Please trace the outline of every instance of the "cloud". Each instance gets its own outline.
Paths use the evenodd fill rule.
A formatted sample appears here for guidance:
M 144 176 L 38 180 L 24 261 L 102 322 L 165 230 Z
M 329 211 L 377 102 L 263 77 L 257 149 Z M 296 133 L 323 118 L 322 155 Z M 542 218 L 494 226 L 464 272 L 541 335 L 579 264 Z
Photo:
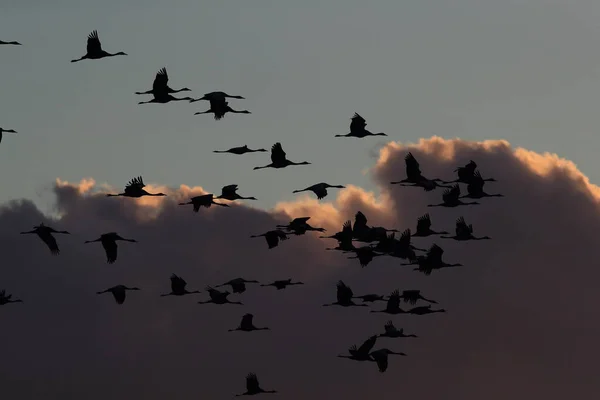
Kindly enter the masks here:
M 597 315 L 599 270 L 592 252 L 600 243 L 599 190 L 572 163 L 557 156 L 513 148 L 505 141 L 468 142 L 434 137 L 415 144 L 388 143 L 370 172 L 381 193 L 370 193 L 353 186 L 330 194 L 321 204 L 308 196 L 266 211 L 238 204 L 229 208 L 213 208 L 196 213 L 176 203 L 205 191 L 198 187 L 149 187 L 149 191 L 164 191 L 168 197 L 147 199 L 105 198 L 104 193 L 116 190 L 87 179 L 75 184 L 58 180 L 53 187 L 59 219 L 49 219 L 29 200 L 12 201 L 0 208 L 1 285 L 25 303 L 1 307 L 3 352 L 0 367 L 0 385 L 8 398 L 134 398 L 157 399 L 197 396 L 223 399 L 244 391 L 244 374 L 254 370 L 265 388 L 278 389 L 287 400 L 312 396 L 360 399 L 370 396 L 386 399 L 405 397 L 494 400 L 515 397 L 557 399 L 572 395 L 593 398 L 600 388 L 594 374 L 596 341 L 600 331 Z M 494 240 L 459 244 L 442 239 L 416 238 L 413 242 L 423 248 L 434 242 L 445 248 L 445 260 L 465 264 L 465 268 L 437 271 L 427 277 L 384 256 L 364 268 L 339 253 L 323 250 L 333 244 L 310 234 L 292 238 L 269 251 L 263 239 L 249 239 L 297 216 L 311 216 L 311 224 L 336 232 L 345 219 L 352 219 L 357 210 L 363 211 L 372 225 L 414 230 L 417 216 L 430 212 L 435 229 L 452 231 L 456 217 L 463 215 L 479 235 L 490 235 Z M 362 309 L 321 308 L 321 304 L 335 300 L 335 281 L 342 279 L 358 294 L 417 288 L 449 311 L 445 314 L 392 317 L 396 325 L 420 336 L 416 339 L 380 339 L 377 346 L 406 352 L 410 356 L 391 359 L 389 371 L 382 375 L 372 366 L 334 357 L 382 329 L 387 316 Z M 479 206 L 432 210 L 425 205 L 441 200 L 441 190 L 426 193 L 420 189 L 390 186 L 388 182 L 404 177 L 404 156 L 408 150 L 417 157 L 426 176 L 450 179 L 454 168 L 474 158 L 484 176 L 498 179 L 485 188 L 491 193 L 502 193 L 507 197 L 484 199 Z M 157 295 L 168 292 L 171 272 L 185 277 L 191 291 L 239 277 L 264 281 L 289 278 L 307 283 L 281 291 L 249 284 L 247 293 L 231 296 L 245 305 L 197 305 L 207 294 L 162 298 Z M 101 245 L 82 243 L 110 230 L 140 241 L 121 244 L 117 263 L 108 266 Z M 54 258 L 38 237 L 17 234 L 41 222 L 73 234 L 57 236 L 61 255 Z M 118 284 L 137 286 L 143 290 L 129 294 L 124 306 L 117 306 L 109 295 L 96 295 L 96 291 Z M 254 313 L 256 325 L 272 327 L 270 332 L 229 332 L 246 312 Z

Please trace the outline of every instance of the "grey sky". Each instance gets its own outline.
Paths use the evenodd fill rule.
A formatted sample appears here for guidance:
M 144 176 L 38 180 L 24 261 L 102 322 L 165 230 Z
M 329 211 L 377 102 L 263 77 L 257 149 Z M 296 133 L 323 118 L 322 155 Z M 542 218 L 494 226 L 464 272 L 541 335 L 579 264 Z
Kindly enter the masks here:
M 88 176 L 119 187 L 139 173 L 148 181 L 175 186 L 183 183 L 217 191 L 225 184 L 238 183 L 242 194 L 258 197 L 263 208 L 294 197 L 292 191 L 321 181 L 375 188 L 361 172 L 372 163 L 372 153 L 382 140 L 333 139 L 333 134 L 348 133 L 349 119 L 355 111 L 364 116 L 372 132 L 383 131 L 400 141 L 413 141 L 432 134 L 469 139 L 504 138 L 515 144 L 539 151 L 553 151 L 574 161 L 595 180 L 597 167 L 595 139 L 600 120 L 600 54 L 598 50 L 600 5 L 590 1 L 551 1 L 433 0 L 425 2 L 380 1 L 373 3 L 351 0 L 290 2 L 258 1 L 205 2 L 176 0 L 171 2 L 141 1 L 118 2 L 58 1 L 51 7 L 40 1 L 6 1 L 1 5 L 0 39 L 22 41 L 24 47 L 1 47 L 0 126 L 19 130 L 19 136 L 7 136 L 0 146 L 0 200 L 25 197 L 50 205 L 49 185 L 57 176 L 74 182 Z M 245 96 L 247 100 L 231 100 L 231 106 L 250 109 L 253 115 L 232 115 L 217 123 L 209 115 L 193 116 L 194 111 L 206 109 L 207 104 L 136 105 L 144 98 L 132 92 L 149 89 L 157 69 L 167 66 L 172 87 L 189 86 L 194 97 L 215 89 Z M 216 155 L 210 151 L 246 144 L 255 147 L 267 147 L 280 140 L 290 159 L 312 161 L 315 165 L 278 170 L 252 171 L 252 167 L 269 162 L 267 153 L 242 156 Z M 130 56 L 72 64 L 68 61 L 84 54 L 87 34 L 96 28 L 106 51 L 126 51 Z

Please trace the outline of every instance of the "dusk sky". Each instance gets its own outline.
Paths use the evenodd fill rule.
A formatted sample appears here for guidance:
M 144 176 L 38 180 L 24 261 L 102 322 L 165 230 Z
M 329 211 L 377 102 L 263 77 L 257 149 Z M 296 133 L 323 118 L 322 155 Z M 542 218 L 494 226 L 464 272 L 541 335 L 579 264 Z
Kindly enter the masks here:
M 5 0 L 0 7 L 0 40 L 21 42 L 24 46 L 0 46 L 0 127 L 19 131 L 17 135 L 5 134 L 0 146 L 0 248 L 3 258 L 0 287 L 25 302 L 0 307 L 0 393 L 11 399 L 103 399 L 228 398 L 244 391 L 244 375 L 256 371 L 264 389 L 278 389 L 280 399 L 331 398 L 392 400 L 400 397 L 469 400 L 597 398 L 600 392 L 596 371 L 598 272 L 591 250 L 599 246 L 600 194 L 597 152 L 600 97 L 600 4 L 588 0 L 548 1 L 437 0 L 417 2 L 334 0 L 327 2 L 229 1 L 214 5 L 196 1 L 73 1 Z M 249 239 L 295 217 L 312 216 L 310 223 L 333 234 L 360 209 L 374 226 L 414 230 L 417 218 L 429 211 L 436 229 L 453 232 L 455 219 L 462 216 L 491 241 L 456 243 L 437 238 L 413 239 L 417 246 L 442 245 L 446 262 L 461 262 L 464 267 L 423 276 L 393 258 L 380 257 L 365 268 L 338 252 L 324 251 L 336 244 L 312 234 L 294 237 L 270 251 L 263 239 Z M 409 354 L 392 359 L 384 375 L 371 363 L 357 363 L 335 357 L 382 330 L 389 317 L 362 309 L 321 308 L 335 299 L 335 283 L 342 278 L 359 295 L 417 288 L 438 301 L 447 314 L 393 316 L 394 324 L 420 336 L 415 339 L 380 339 L 376 345 Z M 418 158 L 425 176 L 454 179 L 452 170 L 474 158 L 485 177 L 497 178 L 484 189 L 507 197 L 482 200 L 480 206 L 430 210 L 426 205 L 440 202 L 442 192 L 389 186 L 390 181 L 404 178 L 404 157 L 409 150 Z M 152 97 L 133 94 L 151 89 L 156 71 L 166 66 L 172 88 L 192 88 L 175 96 L 201 97 L 205 92 L 222 91 L 247 98 L 229 101 L 233 108 L 251 110 L 251 115 L 227 115 L 220 121 L 193 112 L 207 110 L 208 102 L 137 105 Z M 245 305 L 197 305 L 207 294 L 163 298 L 172 272 L 183 276 L 191 291 L 239 277 L 267 283 L 289 277 L 306 283 L 283 290 L 253 286 L 233 298 Z M 203 192 L 215 193 L 228 184 L 239 184 L 239 194 L 260 199 L 194 213 L 176 204 Z M 280 141 L 289 159 L 313 165 L 255 171 L 251 168 L 270 163 L 269 152 L 235 156 L 211 152 L 241 145 L 268 149 Z M 105 198 L 104 193 L 118 191 L 140 174 L 152 191 L 164 191 L 168 197 L 147 199 Z M 37 237 L 17 234 L 43 222 L 72 234 L 57 237 L 62 253 L 54 257 Z M 100 244 L 82 244 L 112 230 L 140 242 L 119 244 L 119 261 L 108 266 Z M 70 64 L 85 53 L 87 35 L 96 29 L 106 52 L 124 51 L 130 55 Z M 371 132 L 386 132 L 389 138 L 333 138 L 348 133 L 353 112 L 363 115 Z M 291 193 L 319 182 L 348 186 L 318 202 L 313 195 Z M 119 307 L 109 295 L 96 296 L 96 292 L 118 284 L 141 287 Z M 247 311 L 255 315 L 255 325 L 272 327 L 267 332 L 229 332 Z

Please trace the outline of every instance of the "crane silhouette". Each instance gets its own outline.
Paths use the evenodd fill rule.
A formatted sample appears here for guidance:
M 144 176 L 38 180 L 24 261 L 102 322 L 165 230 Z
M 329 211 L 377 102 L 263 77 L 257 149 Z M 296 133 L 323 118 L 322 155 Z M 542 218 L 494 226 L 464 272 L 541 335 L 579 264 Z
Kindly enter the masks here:
M 416 338 L 417 336 L 413 334 L 405 334 L 403 329 L 398 329 L 396 328 L 391 320 L 389 320 L 384 326 L 385 332 L 383 333 L 378 335 L 378 337 L 399 338 L 403 338 L 412 337 Z
M 189 291 L 186 289 L 187 283 L 184 279 L 177 275 L 173 273 L 170 277 L 171 287 L 171 292 L 159 295 L 162 297 L 169 296 L 182 296 L 190 294 L 201 293 L 201 292 L 197 290 L 193 291 Z
M 467 186 L 467 190 L 468 194 L 460 197 L 465 198 L 479 199 L 485 197 L 504 197 L 504 194 L 490 194 L 486 193 L 483 189 L 486 180 L 482 178 L 480 172 L 476 171 L 471 179 L 469 184 Z
M 221 191 L 221 195 L 218 196 L 214 199 L 223 199 L 232 201 L 237 200 L 258 200 L 254 197 L 245 197 L 241 196 L 237 193 L 238 187 L 238 185 L 234 184 L 230 185 L 228 185 L 223 187 Z
M 135 287 L 130 287 L 132 288 L 122 285 L 118 285 L 107 289 L 106 290 L 97 292 L 97 294 L 111 293 L 113 296 L 117 304 L 122 305 L 124 302 L 126 298 L 126 291 L 131 290 L 140 290 L 139 288 Z
M 336 295 L 337 301 L 329 304 L 325 304 L 322 306 L 331 306 L 336 305 L 344 307 L 356 306 L 369 307 L 365 304 L 357 304 L 352 301 L 354 295 L 352 290 L 344 282 L 340 280 L 336 285 L 337 289 Z
M 240 99 L 245 99 L 244 97 L 240 96 L 230 95 L 224 92 L 218 91 L 214 92 L 204 94 L 201 98 L 199 98 L 190 100 L 190 103 L 196 102 L 204 100 L 211 102 L 216 102 L 225 103 L 227 98 Z
M 478 240 L 482 240 L 491 239 L 490 237 L 486 236 L 481 237 L 477 237 L 473 236 L 473 229 L 472 225 L 467 225 L 467 224 L 462 216 L 456 220 L 455 236 L 441 236 L 441 238 L 448 239 L 453 239 L 457 241 Z
M 347 220 L 344 224 L 343 222 L 342 231 L 338 232 L 333 235 L 329 236 L 320 236 L 320 238 L 336 239 L 339 242 L 343 242 L 348 243 L 352 246 L 353 233 L 351 220 Z
M 102 234 L 98 239 L 84 242 L 86 244 L 88 243 L 101 242 L 106 254 L 107 258 L 107 264 L 113 264 L 117 259 L 117 252 L 118 248 L 117 241 L 125 241 L 135 243 L 138 241 L 134 239 L 127 239 L 120 236 L 115 232 L 111 232 Z
M 477 205 L 481 203 L 475 202 L 463 202 L 459 199 L 460 195 L 460 188 L 458 184 L 455 184 L 452 188 L 446 189 L 443 193 L 442 198 L 443 202 L 439 204 L 431 204 L 427 207 L 455 207 L 463 205 Z
M 438 178 L 434 179 L 428 179 L 422 175 L 419 163 L 410 151 L 405 157 L 405 169 L 407 178 L 397 181 L 391 182 L 391 184 L 399 184 L 403 186 L 421 187 L 426 191 L 431 191 L 439 187 L 448 187 L 443 185 L 439 185 L 437 182 L 448 183 Z
M 210 100 L 210 107 L 208 110 L 201 112 L 197 112 L 193 115 L 207 114 L 212 113 L 214 114 L 214 119 L 218 121 L 222 119 L 227 113 L 250 114 L 252 113 L 247 110 L 235 110 L 230 107 L 227 101 L 214 100 Z
M 400 298 L 404 300 L 405 303 L 410 303 L 408 304 L 415 305 L 419 299 L 430 303 L 437 304 L 437 301 L 431 300 L 426 298 L 421 295 L 420 290 L 404 290 L 400 296 Z
M 85 55 L 78 59 L 71 60 L 71 62 L 76 62 L 87 59 L 95 60 L 107 57 L 112 57 L 120 55 L 127 55 L 126 53 L 120 52 L 112 54 L 107 52 L 103 50 L 98 34 L 96 30 L 95 30 L 89 34 L 87 40 L 87 52 Z
M 451 264 L 446 263 L 442 260 L 442 256 L 444 251 L 439 245 L 433 244 L 430 248 L 425 256 L 418 256 L 416 260 L 409 263 L 405 263 L 400 265 L 419 265 L 414 270 L 424 273 L 426 275 L 430 275 L 433 270 L 438 270 L 443 268 L 458 267 L 463 265 L 459 263 Z
M 260 387 L 258 379 L 256 374 L 251 373 L 246 376 L 246 392 L 239 394 L 234 395 L 237 397 L 247 395 L 254 395 L 264 393 L 277 393 L 277 390 L 265 390 Z
M 370 313 L 386 313 L 394 315 L 404 313 L 406 312 L 400 308 L 400 298 L 401 300 L 400 294 L 398 290 L 394 290 L 390 295 L 387 301 L 386 308 L 382 310 L 371 310 Z
M 0 45 L 22 45 L 22 44 L 16 41 L 8 41 L 8 42 L 0 40 Z
M 378 367 L 380 372 L 382 373 L 386 371 L 388 367 L 388 355 L 399 355 L 406 356 L 406 354 L 401 352 L 395 352 L 386 348 L 382 348 L 372 352 L 369 354 L 373 361 L 375 361 Z
M 37 234 L 40 239 L 45 243 L 50 250 L 51 254 L 56 255 L 60 254 L 60 250 L 57 243 L 56 239 L 52 235 L 53 233 L 60 234 L 71 234 L 67 231 L 58 231 L 41 223 L 37 227 L 36 225 L 32 231 L 21 232 L 21 234 Z
M 267 284 L 263 284 L 259 285 L 264 287 L 268 286 L 272 286 L 279 290 L 285 289 L 287 286 L 294 285 L 303 285 L 304 283 L 299 281 L 297 282 L 292 282 L 291 278 L 284 280 L 277 280 L 271 283 Z
M 253 314 L 248 313 L 244 315 L 243 315 L 242 319 L 238 327 L 234 329 L 230 329 L 228 330 L 229 332 L 236 331 L 242 331 L 247 332 L 261 330 L 270 330 L 270 328 L 268 327 L 263 327 L 259 328 L 253 325 Z
M 367 266 L 372 260 L 373 262 L 374 257 L 382 256 L 385 254 L 377 253 L 371 246 L 362 246 L 364 247 L 355 248 L 350 251 L 356 254 L 356 255 L 352 257 L 348 257 L 348 259 L 358 259 L 360 264 L 363 268 Z M 346 253 L 349 251 L 345 251 Z
M 247 280 L 243 278 L 236 278 L 231 280 L 220 285 L 218 285 L 215 287 L 231 286 L 233 293 L 242 293 L 246 291 L 246 283 L 260 283 L 259 281 L 253 280 Z
M 357 346 L 353 345 L 348 349 L 349 355 L 339 355 L 336 357 L 350 359 L 356 361 L 372 361 L 372 360 L 369 354 L 372 349 L 376 343 L 377 339 L 377 335 L 373 335 L 363 342 L 361 346 L 357 348 Z
M 450 232 L 444 231 L 435 231 L 431 229 L 431 219 L 429 213 L 428 213 L 418 218 L 416 232 L 411 237 L 427 237 L 432 235 L 447 234 Z
M 226 291 L 220 291 L 213 288 L 207 285 L 206 289 L 210 297 L 210 299 L 206 301 L 199 301 L 198 304 L 206 304 L 211 303 L 220 305 L 227 304 L 234 304 L 241 305 L 244 303 L 238 302 L 233 302 L 228 299 L 230 292 Z
M 271 249 L 278 246 L 279 242 L 283 241 L 288 239 L 287 233 L 279 229 L 271 230 L 265 233 L 258 235 L 251 235 L 250 238 L 265 237 L 269 249 Z
M 308 165 L 312 163 L 306 161 L 300 162 L 292 162 L 286 158 L 286 154 L 283 149 L 281 143 L 277 142 L 272 146 L 271 151 L 271 163 L 264 166 L 254 167 L 254 171 L 255 170 L 266 168 L 274 168 L 278 169 L 283 168 L 294 165 Z
M 364 295 L 358 296 L 353 296 L 353 298 L 357 298 L 362 299 L 363 303 L 369 302 L 382 301 L 386 301 L 385 296 L 376 294 L 368 294 Z
M 6 294 L 6 292 L 4 289 L 0 291 L 0 306 L 5 305 L 11 303 L 22 303 L 23 301 L 19 299 L 12 299 L 12 294 Z
M 144 94 L 150 94 L 157 95 L 169 93 L 176 93 L 186 91 L 191 91 L 189 88 L 185 87 L 181 89 L 175 90 L 168 86 L 168 80 L 169 80 L 166 68 L 162 67 L 157 73 L 154 80 L 152 89 L 144 92 L 136 92 L 135 94 L 141 95 Z
M 0 143 L 2 142 L 3 134 L 3 133 L 7 133 L 14 134 L 18 133 L 18 132 L 12 129 L 6 129 L 0 128 Z
M 165 92 L 159 92 L 153 93 L 153 97 L 151 100 L 138 102 L 138 104 L 148 104 L 153 103 L 160 104 L 164 104 L 168 103 L 172 101 L 185 101 L 191 99 L 190 97 L 185 97 L 179 98 L 175 97 L 168 93 L 169 92 L 163 91 Z
M 327 196 L 328 192 L 327 189 L 330 188 L 337 188 L 341 189 L 346 187 L 342 185 L 331 185 L 327 183 L 322 182 L 300 190 L 294 190 L 293 193 L 298 193 L 306 191 L 312 191 L 317 197 L 320 200 Z
M 369 227 L 367 224 L 368 221 L 365 215 L 359 210 L 355 215 L 355 219 L 353 229 L 352 227 L 353 239 L 355 240 L 368 243 L 386 238 L 388 232 L 399 232 L 395 229 L 387 229 L 383 227 Z
M 317 228 L 313 227 L 306 222 L 311 218 L 309 217 L 299 217 L 294 219 L 287 225 L 278 225 L 275 227 L 285 229 L 289 232 L 292 232 L 297 235 L 301 235 L 309 231 L 316 231 L 323 232 L 326 230 L 323 228 Z
M 472 159 L 464 166 L 459 167 L 453 171 L 457 172 L 458 178 L 452 181 L 447 183 L 461 183 L 470 184 L 475 177 L 477 165 Z M 497 179 L 491 178 L 483 180 L 486 181 L 490 181 L 495 182 Z
M 366 120 L 356 112 L 351 119 L 350 129 L 350 133 L 343 135 L 335 135 L 335 137 L 348 137 L 363 138 L 369 136 L 389 136 L 382 132 L 380 133 L 372 133 L 366 129 Z
M 428 306 L 423 306 L 415 307 L 405 312 L 410 314 L 419 315 L 423 315 L 435 313 L 444 313 L 447 311 L 444 309 L 431 309 L 431 305 L 426 305 Z
M 128 184 L 126 185 L 123 193 L 115 194 L 106 194 L 107 197 L 115 197 L 120 196 L 124 197 L 139 198 L 145 196 L 167 196 L 163 193 L 149 193 L 143 189 L 147 185 L 145 185 L 141 176 L 134 178 L 130 180 Z
M 214 194 L 206 194 L 197 196 L 191 198 L 189 202 L 185 203 L 177 203 L 180 205 L 189 205 L 189 204 L 193 205 L 193 212 L 199 212 L 200 207 L 204 207 L 208 208 L 212 205 L 218 205 L 224 207 L 229 207 L 229 204 L 218 203 L 214 201 Z
M 238 147 L 234 147 L 227 150 L 213 150 L 214 153 L 229 153 L 237 155 L 242 155 L 246 153 L 259 152 L 268 152 L 268 150 L 262 148 L 258 149 L 251 149 L 246 145 L 245 145 Z

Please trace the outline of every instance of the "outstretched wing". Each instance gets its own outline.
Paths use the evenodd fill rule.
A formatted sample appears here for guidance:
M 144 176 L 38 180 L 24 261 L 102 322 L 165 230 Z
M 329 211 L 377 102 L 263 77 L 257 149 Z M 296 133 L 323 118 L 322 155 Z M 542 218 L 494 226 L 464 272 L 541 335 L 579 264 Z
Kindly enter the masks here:
M 38 235 L 47 246 L 50 250 L 53 255 L 58 255 L 60 252 L 56 239 L 54 238 L 50 232 L 46 231 Z
M 145 187 L 145 185 L 141 176 L 133 178 L 132 178 L 125 188 L 125 190 L 130 189 L 141 189 Z
M 344 282 L 340 280 L 337 284 L 337 298 L 338 302 L 342 303 L 343 302 L 349 301 L 351 300 L 353 296 L 353 292 L 350 287 L 347 286 Z
M 367 226 L 367 223 L 368 221 L 365 215 L 360 211 L 358 211 L 355 215 L 355 221 L 354 223 L 355 229 L 357 225 L 362 227 Z
M 375 344 L 377 340 L 377 335 L 373 335 L 368 339 L 358 348 L 358 352 L 362 354 L 368 354 Z
M 376 362 L 380 372 L 382 372 L 382 373 L 386 371 L 388 367 L 388 358 L 387 354 L 384 353 L 379 351 L 377 351 L 370 353 L 370 354 L 374 361 Z
M 311 217 L 298 217 L 300 218 L 296 218 L 291 221 L 290 225 L 302 225 L 306 223 L 310 218 Z
M 397 330 L 394 325 L 392 321 L 390 319 L 384 326 L 386 334 L 387 333 L 391 333 L 396 331 Z
M 256 374 L 252 373 L 251 373 L 246 376 L 246 384 L 247 392 L 252 393 L 256 393 L 259 389 L 259 384 L 258 379 Z
M 406 249 L 410 248 L 411 233 L 410 229 L 405 229 L 407 230 L 403 231 L 398 242 L 399 247 Z
M 421 172 L 419 164 L 415 157 L 413 156 L 411 152 L 410 152 L 405 156 L 406 174 L 409 179 L 415 177 L 421 176 Z
M 123 289 L 114 289 L 114 287 L 111 291 L 114 298 L 117 304 L 123 304 L 126 298 L 126 291 Z
M 251 327 L 253 322 L 253 315 L 251 314 L 245 314 L 242 318 L 241 322 L 240 327 L 244 328 L 245 327 Z
M 95 30 L 89 34 L 87 41 L 87 54 L 92 54 L 97 53 L 102 51 L 102 47 L 98 36 L 97 30 Z
M 153 91 L 156 92 L 163 91 L 167 88 L 168 80 L 168 75 L 165 67 L 161 68 L 156 75 L 155 79 L 153 83 Z
M 101 243 L 106 253 L 107 259 L 107 263 L 111 264 L 115 262 L 117 258 L 117 252 L 118 246 L 116 242 L 114 241 L 107 240 L 103 240 Z
M 386 309 L 391 310 L 398 309 L 400 306 L 400 294 L 398 290 L 394 290 L 390 295 L 388 300 L 387 303 Z
M 367 124 L 366 123 L 365 119 L 361 116 L 359 114 L 355 113 L 353 117 L 351 119 L 350 129 L 351 133 L 358 132 L 362 132 L 365 128 Z
M 184 279 L 174 274 L 173 273 L 170 279 L 171 279 L 171 287 L 173 292 L 184 291 L 187 284 L 187 283 Z
M 272 146 L 271 151 L 271 159 L 273 163 L 279 163 L 283 162 L 286 158 L 286 154 L 284 151 L 280 142 L 277 142 Z
M 444 204 L 445 203 L 451 203 L 459 199 L 460 193 L 460 188 L 458 184 L 455 184 L 453 187 L 445 190 L 442 196 Z
M 238 188 L 238 185 L 236 184 L 231 184 L 233 185 L 228 185 L 223 187 L 222 190 L 222 196 L 224 196 L 228 194 L 235 194 Z
M 420 290 L 404 290 L 402 294 L 402 297 L 404 301 L 411 304 L 412 305 L 416 304 L 417 301 L 420 297 Z
M 431 221 L 430 216 L 428 213 L 418 218 L 417 225 L 417 232 L 424 232 L 429 230 L 431 226 Z
M 461 236 L 467 235 L 470 233 L 470 229 L 468 225 L 466 223 L 463 216 L 462 218 L 462 216 L 457 219 L 456 224 L 455 232 L 456 236 L 460 237 Z

